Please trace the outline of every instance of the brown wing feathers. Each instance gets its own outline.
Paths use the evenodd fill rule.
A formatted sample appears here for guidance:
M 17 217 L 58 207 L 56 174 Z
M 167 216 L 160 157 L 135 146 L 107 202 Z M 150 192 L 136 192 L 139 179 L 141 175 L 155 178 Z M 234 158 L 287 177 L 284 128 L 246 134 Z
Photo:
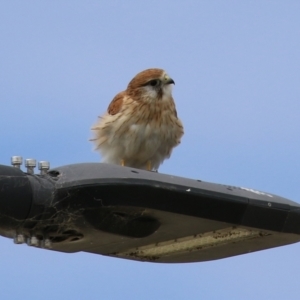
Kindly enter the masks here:
M 118 113 L 121 110 L 123 102 L 123 99 L 125 95 L 125 91 L 123 91 L 116 95 L 109 105 L 108 110 L 107 110 L 110 115 L 114 115 Z

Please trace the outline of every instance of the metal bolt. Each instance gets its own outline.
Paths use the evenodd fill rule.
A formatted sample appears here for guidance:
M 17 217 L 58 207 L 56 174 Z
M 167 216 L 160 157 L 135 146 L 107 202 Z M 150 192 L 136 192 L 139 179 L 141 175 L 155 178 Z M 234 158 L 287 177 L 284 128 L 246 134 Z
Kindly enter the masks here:
M 47 172 L 50 168 L 50 163 L 47 161 L 39 161 L 38 164 L 38 169 L 40 170 L 40 174 L 43 175 L 47 174 Z
M 25 161 L 25 165 L 27 169 L 27 173 L 30 174 L 34 174 L 34 169 L 36 166 L 36 160 L 34 159 L 26 159 Z
M 39 241 L 37 237 L 35 236 L 33 236 L 27 239 L 27 245 L 30 246 L 39 246 Z
M 25 236 L 22 234 L 17 234 L 14 238 L 14 243 L 17 244 L 21 244 L 25 243 Z
M 23 162 L 23 158 L 20 156 L 12 156 L 11 159 L 11 164 L 15 167 L 20 169 L 20 165 L 21 166 Z
M 45 248 L 49 249 L 52 248 L 52 243 L 50 239 L 48 238 L 47 238 L 43 240 L 42 243 L 42 247 Z

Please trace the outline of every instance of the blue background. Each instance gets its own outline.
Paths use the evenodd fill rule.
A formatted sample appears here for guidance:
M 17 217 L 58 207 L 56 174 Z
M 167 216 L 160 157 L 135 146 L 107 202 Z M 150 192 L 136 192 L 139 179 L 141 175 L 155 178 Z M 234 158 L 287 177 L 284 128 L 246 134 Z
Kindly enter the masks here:
M 9 164 L 11 155 L 50 161 L 52 167 L 81 162 L 98 162 L 100 157 L 88 140 L 91 136 L 90 127 L 105 110 L 116 93 L 124 89 L 135 74 L 146 68 L 157 67 L 165 69 L 176 82 L 173 94 L 176 102 L 178 114 L 184 124 L 185 134 L 180 145 L 160 168 L 160 172 L 208 181 L 252 188 L 276 194 L 300 203 L 300 117 L 300 17 L 300 1 L 75 1 L 2 1 L 0 8 L 0 164 Z M 175 265 L 143 263 L 83 253 L 66 254 L 13 244 L 12 240 L 2 237 L 0 241 L 0 299 L 299 299 L 300 245 L 296 244 L 211 262 Z

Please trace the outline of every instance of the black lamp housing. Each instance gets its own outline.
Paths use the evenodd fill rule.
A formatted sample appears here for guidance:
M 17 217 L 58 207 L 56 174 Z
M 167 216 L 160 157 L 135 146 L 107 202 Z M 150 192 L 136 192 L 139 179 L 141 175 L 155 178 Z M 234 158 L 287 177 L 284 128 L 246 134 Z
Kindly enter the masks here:
M 26 243 L 32 246 L 64 252 L 76 252 L 80 251 L 141 261 L 172 263 L 197 262 L 219 259 L 289 244 L 300 241 L 300 205 L 282 197 L 250 189 L 211 183 L 109 164 L 97 163 L 83 163 L 59 167 L 40 174 L 25 173 L 16 167 L 0 165 L 0 235 L 11 238 L 18 244 Z

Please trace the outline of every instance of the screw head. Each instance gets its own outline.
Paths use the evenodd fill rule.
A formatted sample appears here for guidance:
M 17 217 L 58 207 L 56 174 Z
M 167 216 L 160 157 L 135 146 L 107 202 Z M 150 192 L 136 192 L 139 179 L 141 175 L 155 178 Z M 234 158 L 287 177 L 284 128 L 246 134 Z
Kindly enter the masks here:
M 23 158 L 20 156 L 12 156 L 11 159 L 11 164 L 14 166 L 20 167 L 18 166 L 22 165 L 23 161 Z
M 25 243 L 25 236 L 22 234 L 17 234 L 14 238 L 14 243 L 16 244 L 20 244 Z
M 28 167 L 36 167 L 36 160 L 34 159 L 26 159 L 25 162 L 25 166 Z
M 52 248 L 52 243 L 50 239 L 48 238 L 47 238 L 43 240 L 42 243 L 42 247 L 45 248 L 49 249 Z
M 47 161 L 39 161 L 38 164 L 38 169 L 41 170 L 49 170 L 50 166 L 50 163 Z
M 31 237 L 27 239 L 27 245 L 30 246 L 34 246 L 38 247 L 39 245 L 39 241 L 37 237 L 35 236 L 31 236 Z

